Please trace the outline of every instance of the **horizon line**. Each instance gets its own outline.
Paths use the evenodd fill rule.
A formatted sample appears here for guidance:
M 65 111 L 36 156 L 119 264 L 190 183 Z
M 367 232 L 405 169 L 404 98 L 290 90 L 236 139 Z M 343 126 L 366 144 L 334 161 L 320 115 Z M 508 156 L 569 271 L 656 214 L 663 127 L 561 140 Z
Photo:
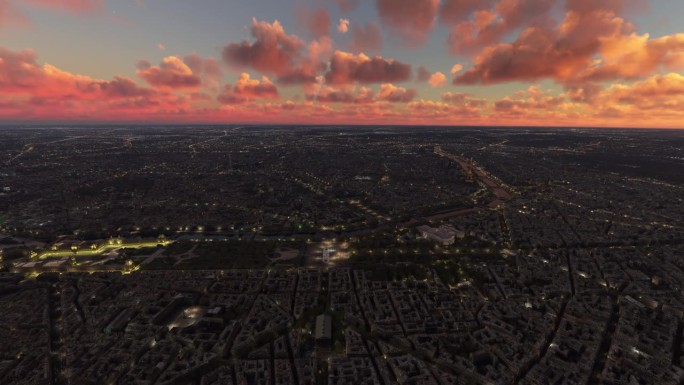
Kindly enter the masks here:
M 528 129 L 556 129 L 603 130 L 637 130 L 684 131 L 684 126 L 678 127 L 654 127 L 632 126 L 574 126 L 552 125 L 476 125 L 418 124 L 367 124 L 353 123 L 343 124 L 325 123 L 321 124 L 309 123 L 260 123 L 256 122 L 242 123 L 191 122 L 167 122 L 131 121 L 85 121 L 77 120 L 75 121 L 0 121 L 0 128 L 11 128 L 15 126 L 42 128 L 58 125 L 70 125 L 78 127 L 95 126 L 92 128 L 107 126 L 123 126 L 130 125 L 160 127 L 173 127 L 178 128 L 192 126 L 220 127 L 229 126 L 260 127 L 292 127 L 299 126 L 304 128 L 323 127 L 330 127 L 353 128 L 361 127 L 384 128 L 399 128 L 424 127 L 461 129 L 465 128 Z

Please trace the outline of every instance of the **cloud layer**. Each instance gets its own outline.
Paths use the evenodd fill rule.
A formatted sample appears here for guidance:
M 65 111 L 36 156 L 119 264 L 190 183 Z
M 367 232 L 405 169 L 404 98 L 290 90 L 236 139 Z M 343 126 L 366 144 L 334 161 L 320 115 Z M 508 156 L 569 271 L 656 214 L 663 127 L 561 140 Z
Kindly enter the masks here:
M 330 69 L 325 75 L 326 82 L 333 84 L 349 84 L 356 83 L 367 84 L 389 82 L 398 82 L 410 80 L 411 75 L 411 65 L 403 63 L 399 61 L 390 59 L 386 59 L 380 56 L 370 57 L 363 54 L 356 55 L 342 51 L 337 51 L 333 54 L 330 64 Z
M 149 55 L 123 64 L 128 76 L 113 75 L 106 81 L 40 62 L 36 51 L 0 48 L 0 119 L 187 120 L 230 122 L 316 122 L 430 124 L 520 124 L 681 126 L 684 118 L 684 32 L 654 36 L 641 30 L 628 16 L 638 0 L 376 0 L 366 3 L 353 0 L 302 2 L 295 8 L 294 27 L 287 21 L 253 19 L 241 37 L 216 43 L 218 58 L 191 52 L 173 52 L 174 43 L 166 38 L 154 40 Z M 26 12 L 35 9 L 69 18 L 85 18 L 108 14 L 103 0 L 0 0 L 0 34 L 31 28 Z M 432 57 L 437 36 L 442 56 Z

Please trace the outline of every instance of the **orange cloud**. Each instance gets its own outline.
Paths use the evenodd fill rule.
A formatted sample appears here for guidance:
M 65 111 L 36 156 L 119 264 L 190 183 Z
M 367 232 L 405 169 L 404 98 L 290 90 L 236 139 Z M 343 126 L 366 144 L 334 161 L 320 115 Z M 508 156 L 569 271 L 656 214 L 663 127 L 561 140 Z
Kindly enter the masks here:
M 221 104 L 241 104 L 254 99 L 279 99 L 279 93 L 277 87 L 270 81 L 268 77 L 263 76 L 261 81 L 255 79 L 251 79 L 249 73 L 242 73 L 234 87 L 227 85 L 217 99 Z
M 430 76 L 428 80 L 428 84 L 433 87 L 442 87 L 446 85 L 446 81 L 447 79 L 445 75 L 440 72 L 436 72 Z
M 468 21 L 470 29 L 477 32 L 476 45 L 489 41 L 490 37 L 482 38 L 492 26 L 502 23 L 515 26 L 528 18 L 535 19 L 530 8 L 538 11 L 540 23 L 525 28 L 513 42 L 488 45 L 475 57 L 473 66 L 455 77 L 454 84 L 487 84 L 516 81 L 534 81 L 547 78 L 553 79 L 566 86 L 574 100 L 589 100 L 595 93 L 596 88 L 592 83 L 622 79 L 639 79 L 663 70 L 678 71 L 684 69 L 684 34 L 669 35 L 653 39 L 647 34 L 641 35 L 634 33 L 634 26 L 617 15 L 626 6 L 622 0 L 609 0 L 600 2 L 584 0 L 567 1 L 565 17 L 558 26 L 552 26 L 546 19 L 548 0 L 502 0 L 496 7 L 497 15 L 507 15 L 506 17 L 484 20 L 480 26 L 477 19 Z M 454 28 L 462 28 L 463 24 Z
M 139 61 L 137 75 L 151 85 L 158 88 L 176 89 L 185 88 L 197 88 L 202 84 L 201 76 L 196 73 L 180 58 L 176 56 L 170 56 L 163 59 L 162 63 L 158 66 L 151 66 L 149 62 L 145 61 Z
M 580 80 L 597 81 L 639 78 L 653 74 L 663 68 L 669 71 L 679 71 L 684 69 L 684 33 L 666 36 L 654 39 L 649 39 L 649 34 L 639 35 L 633 33 L 628 35 L 611 36 L 601 40 L 600 52 L 602 57 L 601 61 L 588 67 L 577 76 Z
M 379 56 L 369 57 L 364 54 L 356 55 L 341 51 L 335 51 L 330 63 L 330 69 L 325 75 L 326 82 L 330 84 L 352 84 L 356 82 L 364 84 L 390 82 L 399 82 L 409 80 L 411 76 L 411 65 L 390 59 L 386 59 Z
M 350 23 L 349 19 L 341 18 L 340 17 L 337 28 L 338 32 L 342 33 L 346 33 L 349 31 L 349 27 Z
M 621 114 L 639 118 L 648 117 L 662 117 L 662 115 L 684 117 L 684 76 L 677 73 L 670 73 L 663 75 L 654 75 L 644 80 L 627 85 L 617 83 L 595 96 L 593 104 L 604 113 L 612 110 L 621 112 Z
M 629 31 L 634 27 L 617 16 L 611 10 L 599 9 L 598 10 L 582 11 L 569 10 L 561 24 L 556 29 L 545 26 L 530 27 L 523 30 L 516 40 L 511 43 L 503 43 L 487 47 L 475 58 L 473 67 L 459 74 L 454 80 L 454 84 L 486 84 L 511 81 L 532 81 L 544 78 L 550 78 L 565 82 L 569 81 L 590 64 L 601 46 L 601 42 L 613 36 L 619 36 Z
M 0 120 L 80 120 L 269 123 L 413 124 L 562 125 L 667 127 L 681 126 L 684 119 L 684 75 L 673 72 L 660 75 L 648 73 L 678 68 L 681 62 L 681 35 L 674 35 L 653 39 L 646 35 L 634 34 L 627 23 L 610 12 L 600 11 L 604 16 L 591 15 L 594 19 L 602 32 L 593 38 L 590 33 L 566 41 L 565 53 L 573 52 L 583 58 L 574 73 L 548 71 L 563 86 L 550 90 L 533 86 L 495 100 L 482 99 L 466 93 L 444 92 L 439 100 L 417 100 L 417 91 L 396 85 L 411 78 L 411 66 L 393 60 L 332 50 L 332 41 L 324 37 L 303 47 L 292 68 L 304 76 L 312 76 L 313 80 L 304 87 L 304 98 L 295 96 L 290 100 L 281 100 L 278 87 L 267 77 L 252 78 L 248 73 L 241 74 L 234 84 L 221 90 L 208 84 L 220 82 L 221 70 L 218 61 L 193 54 L 183 57 L 169 56 L 156 66 L 142 61 L 137 73 L 150 86 L 119 76 L 102 80 L 65 71 L 49 64 L 39 64 L 36 53 L 30 50 L 15 51 L 0 47 Z M 555 30 L 559 37 L 582 24 L 571 11 Z M 527 49 L 546 44 L 541 36 L 531 32 L 531 28 L 521 34 L 528 34 Z M 619 77 L 620 83 L 601 87 L 602 70 L 610 80 Z M 332 56 L 330 70 L 321 69 Z M 376 91 L 362 84 L 378 84 Z M 511 66 L 516 69 L 515 60 L 528 58 L 515 56 Z M 622 61 L 627 63 L 620 68 L 610 68 Z M 578 53 L 594 52 L 588 59 Z M 459 71 L 456 78 L 468 72 Z
M 385 83 L 380 86 L 380 91 L 377 97 L 381 100 L 394 103 L 406 103 L 411 101 L 417 96 L 417 92 L 414 90 L 395 86 L 390 83 Z
M 233 91 L 238 94 L 251 98 L 263 98 L 278 99 L 278 91 L 276 86 L 265 76 L 260 81 L 256 79 L 251 79 L 248 73 L 242 73 L 238 81 L 235 86 Z

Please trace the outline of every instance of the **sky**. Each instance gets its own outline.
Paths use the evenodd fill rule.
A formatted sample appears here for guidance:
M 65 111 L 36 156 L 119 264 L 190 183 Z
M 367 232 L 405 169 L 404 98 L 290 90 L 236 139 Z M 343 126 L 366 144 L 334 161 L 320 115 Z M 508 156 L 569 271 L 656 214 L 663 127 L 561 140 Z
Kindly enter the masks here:
M 0 0 L 0 122 L 110 122 L 263 124 L 363 124 L 639 127 L 684 128 L 684 6 L 682 0 L 173 0 Z

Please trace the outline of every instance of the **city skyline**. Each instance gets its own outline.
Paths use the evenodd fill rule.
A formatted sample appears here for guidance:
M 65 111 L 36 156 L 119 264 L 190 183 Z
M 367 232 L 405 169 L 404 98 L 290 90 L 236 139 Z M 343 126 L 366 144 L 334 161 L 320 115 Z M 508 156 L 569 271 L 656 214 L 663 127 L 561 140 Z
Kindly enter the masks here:
M 675 17 L 684 10 L 684 5 L 674 1 L 611 0 L 598 2 L 581 0 L 513 0 L 463 1 L 455 0 L 369 1 L 335 0 L 278 2 L 262 1 L 245 2 L 207 1 L 197 4 L 171 2 L 82 0 L 0 0 L 0 122 L 120 122 L 261 124 L 372 124 L 638 127 L 682 128 L 684 105 L 684 34 Z

